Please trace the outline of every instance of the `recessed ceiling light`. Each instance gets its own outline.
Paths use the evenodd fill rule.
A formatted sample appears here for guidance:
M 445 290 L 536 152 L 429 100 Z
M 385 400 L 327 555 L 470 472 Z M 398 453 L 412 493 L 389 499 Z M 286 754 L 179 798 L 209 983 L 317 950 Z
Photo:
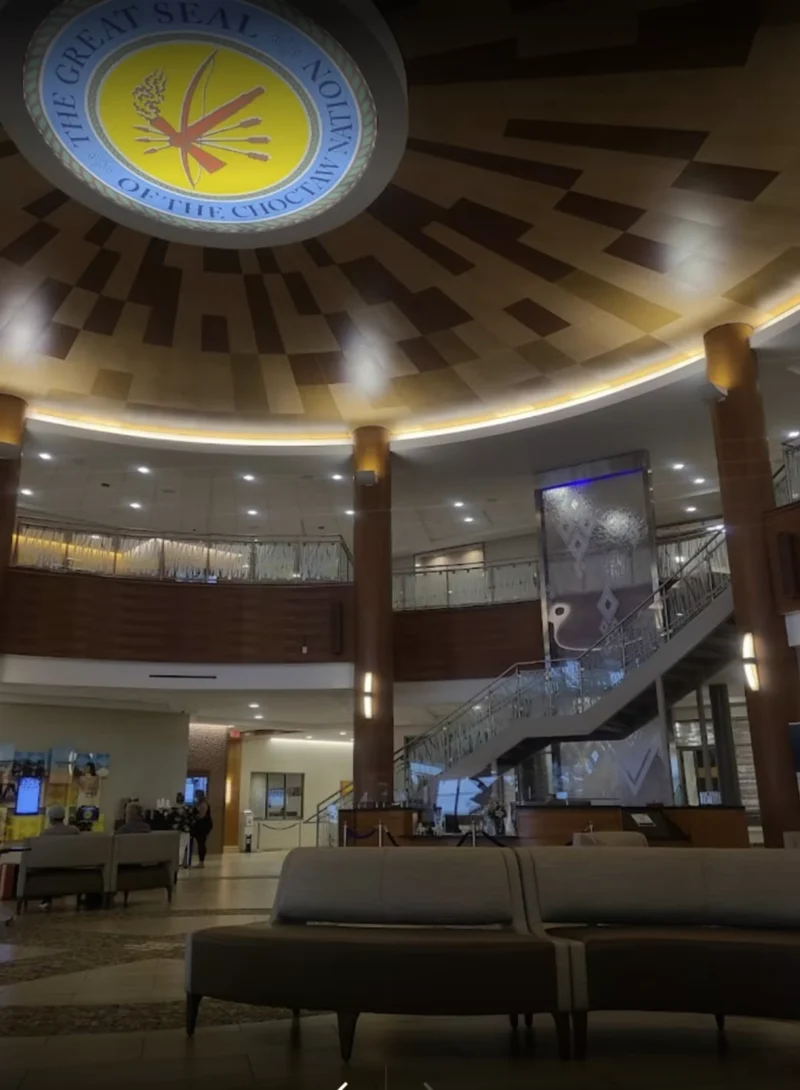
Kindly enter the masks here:
M 251 709 L 257 709 L 261 706 L 260 705 L 259 703 L 251 703 L 247 706 Z
M 337 473 L 332 475 L 332 480 L 336 481 L 340 481 L 343 480 L 343 475 Z
M 255 721 L 256 720 L 263 720 L 264 717 L 263 714 L 258 714 L 254 716 Z
M 309 735 L 310 736 L 306 736 L 306 740 L 313 740 L 313 736 Z
M 470 523 L 474 522 L 474 518 L 470 516 L 466 516 L 463 521 L 466 523 Z
M 40 458 L 47 461 L 52 460 L 52 455 L 47 452 L 40 452 L 39 455 Z
M 788 439 L 795 439 L 800 438 L 800 431 L 796 430 L 793 430 L 788 433 Z
M 699 477 L 694 479 L 693 483 L 696 485 L 702 485 L 706 483 L 706 479 L 702 477 Z
M 133 509 L 138 510 L 142 508 L 142 504 L 138 502 L 130 502 L 129 507 Z
M 695 513 L 698 509 L 694 506 L 687 506 L 685 510 L 686 510 L 687 513 Z
M 151 473 L 151 471 L 149 467 L 143 465 L 137 467 L 137 472 L 143 475 L 147 475 Z
M 28 488 L 20 488 L 20 494 L 24 496 L 28 496 L 29 497 L 33 495 L 33 491 Z
M 255 476 L 251 474 L 244 474 L 242 479 L 247 482 L 251 482 L 255 481 Z
M 454 501 L 453 506 L 456 508 L 463 508 L 465 502 L 461 501 Z
M 248 516 L 254 517 L 258 516 L 259 512 L 257 510 L 253 509 L 249 509 L 247 512 Z
M 355 511 L 351 509 L 347 509 L 349 510 L 346 510 L 345 514 L 349 516 L 354 516 L 355 512 Z
M 341 731 L 339 732 L 340 736 L 346 736 L 347 731 Z
M 684 469 L 686 464 L 678 462 L 680 463 L 674 463 L 672 467 L 674 471 L 679 471 Z

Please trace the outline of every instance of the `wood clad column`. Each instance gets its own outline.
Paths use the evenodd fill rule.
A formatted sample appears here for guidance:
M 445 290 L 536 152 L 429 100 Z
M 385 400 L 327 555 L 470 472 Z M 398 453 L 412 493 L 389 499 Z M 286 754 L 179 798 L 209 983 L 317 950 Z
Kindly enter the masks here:
M 708 379 L 727 394 L 713 405 L 712 414 L 723 511 L 729 554 L 736 622 L 740 634 L 753 633 L 759 678 L 759 692 L 747 690 L 747 705 L 765 844 L 769 846 L 783 846 L 783 832 L 800 830 L 800 802 L 787 724 L 800 719 L 800 677 L 795 651 L 789 646 L 784 621 L 777 611 L 770 580 L 770 569 L 763 515 L 775 505 L 762 399 L 758 384 L 757 363 L 749 342 L 752 330 L 748 325 L 730 324 L 712 329 L 705 337 Z
M 26 408 L 26 403 L 21 399 L 12 395 L 0 394 L 0 603 L 3 595 L 6 572 L 11 558 L 15 525 Z
M 355 684 L 354 697 L 354 798 L 356 806 L 363 800 L 374 804 L 393 801 L 393 639 L 391 544 L 391 484 L 389 434 L 383 427 L 366 426 L 355 430 L 353 459 L 354 481 Z

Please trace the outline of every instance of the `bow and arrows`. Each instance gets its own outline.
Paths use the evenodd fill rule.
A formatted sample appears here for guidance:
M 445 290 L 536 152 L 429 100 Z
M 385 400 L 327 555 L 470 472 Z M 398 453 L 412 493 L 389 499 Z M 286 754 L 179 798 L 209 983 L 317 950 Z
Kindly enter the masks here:
M 177 129 L 161 115 L 167 81 L 163 70 L 155 70 L 133 91 L 134 109 L 148 124 L 134 126 L 136 130 L 149 134 L 136 138 L 137 142 L 152 144 L 144 154 L 155 154 L 170 147 L 179 150 L 183 170 L 191 187 L 196 188 L 203 171 L 213 175 L 228 164 L 213 152 L 222 151 L 266 162 L 271 158 L 268 154 L 235 145 L 262 145 L 270 143 L 270 137 L 265 135 L 242 136 L 240 132 L 261 123 L 262 117 L 252 116 L 229 125 L 225 124 L 265 93 L 264 86 L 257 86 L 210 111 L 206 110 L 207 89 L 216 63 L 217 51 L 213 51 L 198 68 L 188 86 L 181 105 L 179 124 Z M 191 121 L 198 92 L 202 97 L 201 116 L 196 121 Z M 200 168 L 195 178 L 192 170 L 192 161 Z

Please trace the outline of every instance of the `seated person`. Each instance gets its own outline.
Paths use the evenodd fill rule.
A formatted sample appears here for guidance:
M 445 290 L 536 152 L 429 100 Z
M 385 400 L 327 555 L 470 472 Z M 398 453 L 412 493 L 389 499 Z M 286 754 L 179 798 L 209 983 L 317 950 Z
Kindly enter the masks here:
M 126 805 L 125 812 L 125 820 L 124 824 L 115 830 L 115 835 L 123 834 L 146 833 L 151 832 L 151 828 L 144 819 L 142 806 L 136 802 L 130 802 Z
M 65 823 L 66 813 L 64 807 L 57 804 L 49 807 L 47 811 L 48 825 L 39 835 L 46 836 L 71 835 L 79 834 L 80 830 L 74 825 Z

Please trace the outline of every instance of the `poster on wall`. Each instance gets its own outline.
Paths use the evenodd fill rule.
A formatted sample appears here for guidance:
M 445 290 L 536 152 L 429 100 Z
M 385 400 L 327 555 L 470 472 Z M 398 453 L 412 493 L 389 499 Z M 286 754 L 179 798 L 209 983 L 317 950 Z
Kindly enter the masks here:
M 51 751 L 49 785 L 68 786 L 72 783 L 76 759 L 78 755 L 76 751 L 68 747 L 54 747 Z
M 13 804 L 16 797 L 16 781 L 13 775 L 14 754 L 15 748 L 13 743 L 1 743 L 0 748 L 0 804 Z
M 75 757 L 73 775 L 73 781 L 75 792 L 75 805 L 79 807 L 84 806 L 100 807 L 101 802 L 102 786 L 109 773 L 110 755 L 106 753 L 77 753 Z
M 17 780 L 24 778 L 31 778 L 44 779 L 47 775 L 47 751 L 15 751 L 12 770 L 12 776 Z

